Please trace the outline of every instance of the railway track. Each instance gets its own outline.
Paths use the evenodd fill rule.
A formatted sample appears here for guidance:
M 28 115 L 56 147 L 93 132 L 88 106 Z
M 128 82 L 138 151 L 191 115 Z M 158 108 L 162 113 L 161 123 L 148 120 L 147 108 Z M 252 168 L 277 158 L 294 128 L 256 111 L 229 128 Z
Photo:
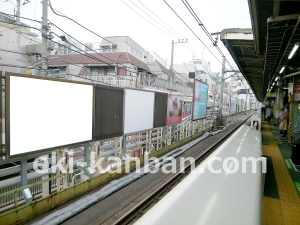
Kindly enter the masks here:
M 139 198 L 135 200 L 135 205 L 128 211 L 124 213 L 124 210 L 122 210 L 101 224 L 111 224 L 111 221 L 114 220 L 114 225 L 125 224 L 132 224 L 135 222 L 161 199 L 173 188 L 191 172 L 191 164 L 187 162 L 183 170 L 177 169 L 176 174 L 169 175 L 167 181 L 165 182 L 154 191 L 150 192 L 146 197 L 141 199 Z M 246 119 L 240 122 L 240 124 L 227 133 L 228 134 L 222 137 L 217 141 L 200 153 L 194 156 L 195 162 L 195 168 L 199 165 L 211 154 L 231 136 L 236 130 L 250 118 L 252 114 L 250 114 Z

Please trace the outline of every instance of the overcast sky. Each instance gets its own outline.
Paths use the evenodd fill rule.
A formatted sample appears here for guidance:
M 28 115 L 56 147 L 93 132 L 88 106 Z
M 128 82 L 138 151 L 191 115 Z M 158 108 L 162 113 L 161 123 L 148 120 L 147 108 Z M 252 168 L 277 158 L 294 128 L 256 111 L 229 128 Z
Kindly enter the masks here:
M 203 45 L 162 0 L 75 0 L 51 0 L 53 8 L 65 15 L 72 18 L 101 36 L 121 36 L 128 35 L 146 50 L 156 52 L 163 60 L 167 59 L 170 63 L 171 53 L 171 44 L 172 40 L 178 40 L 178 35 L 182 38 L 188 38 L 188 44 L 178 44 L 175 49 L 174 56 L 174 62 L 179 64 L 190 61 L 193 57 L 192 48 L 194 52 L 194 58 L 202 58 L 211 63 L 211 70 L 218 72 L 221 70 L 221 64 L 212 55 L 207 49 L 203 49 Z M 187 0 L 210 33 L 219 32 L 227 28 L 251 28 L 251 24 L 247 0 Z M 49 20 L 76 38 L 83 42 L 101 42 L 100 38 L 85 30 L 73 22 L 65 18 L 60 17 L 54 14 L 49 7 Z M 202 40 L 217 57 L 221 61 L 220 55 L 202 31 L 195 20 L 186 8 L 181 0 L 166 0 L 169 4 Z M 21 16 L 41 20 L 42 14 L 42 7 L 41 0 L 32 0 L 21 7 Z M 16 0 L 0 0 L 0 11 L 3 12 L 13 14 L 16 2 Z M 235 63 L 221 41 L 219 41 L 218 45 L 229 60 L 235 67 Z M 36 27 L 40 27 L 39 23 L 32 23 L 25 20 L 21 21 Z M 128 5 L 146 18 L 151 24 L 127 6 Z M 144 13 L 145 12 L 165 27 L 158 24 Z M 63 33 L 52 27 L 53 31 L 60 35 Z M 157 15 L 161 20 L 154 16 L 145 6 Z M 161 21 L 162 20 L 174 29 L 173 30 Z M 21 0 L 22 3 L 26 0 Z

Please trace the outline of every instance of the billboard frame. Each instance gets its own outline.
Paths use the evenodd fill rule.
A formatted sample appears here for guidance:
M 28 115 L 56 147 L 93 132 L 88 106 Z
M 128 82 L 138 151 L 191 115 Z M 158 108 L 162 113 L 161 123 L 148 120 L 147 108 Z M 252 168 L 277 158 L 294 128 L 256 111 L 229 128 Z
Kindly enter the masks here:
M 138 133 L 143 132 L 154 129 L 154 127 L 153 127 L 149 129 L 145 129 L 141 130 L 128 133 L 125 133 L 125 109 L 126 107 L 125 108 L 126 100 L 126 90 L 128 89 L 132 90 L 137 91 L 147 92 L 154 93 L 153 110 L 153 121 L 152 126 L 154 126 L 154 119 L 155 107 L 154 109 L 155 103 L 155 92 L 153 91 L 141 89 L 133 88 L 124 88 L 124 92 L 123 105 L 124 105 L 123 110 L 123 134 L 128 136 L 133 135 Z
M 94 87 L 94 106 L 93 129 L 93 141 L 100 141 L 109 139 L 121 136 L 125 135 L 124 134 L 124 120 L 123 122 L 124 116 L 124 105 L 125 99 L 124 101 L 125 95 L 125 88 L 121 87 L 109 86 L 101 84 L 95 84 Z M 104 90 L 107 89 L 114 92 L 119 92 L 122 90 L 123 95 L 122 104 L 123 104 L 122 107 L 121 113 L 122 112 L 121 132 L 118 136 L 112 135 L 114 134 L 105 135 L 101 134 L 101 129 L 97 129 L 99 130 L 95 129 L 98 128 L 98 125 L 101 126 L 101 123 L 97 124 L 96 122 L 100 122 L 97 119 L 98 116 L 100 116 L 95 114 L 98 112 L 98 109 L 96 108 L 97 104 L 100 104 L 96 101 L 98 100 L 96 97 L 100 89 Z M 99 133 L 99 136 L 96 135 Z M 105 137 L 105 138 L 102 137 L 106 136 Z
M 95 97 L 94 84 L 85 82 L 74 81 L 63 79 L 54 78 L 32 75 L 28 75 L 16 73 L 9 72 L 5 72 L 5 149 L 6 159 L 8 159 L 17 158 L 34 154 L 38 154 L 43 152 L 47 152 L 60 148 L 64 148 L 76 145 L 80 145 L 82 144 L 91 142 L 93 139 L 94 122 L 95 106 Z M 35 79 L 44 80 L 55 81 L 67 83 L 81 84 L 84 85 L 92 86 L 93 93 L 92 96 L 92 135 L 91 140 L 87 140 L 82 142 L 78 142 L 60 146 L 57 146 L 49 148 L 32 151 L 25 153 L 18 154 L 14 155 L 10 155 L 10 78 L 11 76 L 15 76 L 19 77 Z
M 207 114 L 207 107 L 208 95 L 208 91 L 209 87 L 208 83 L 207 83 L 195 78 L 194 80 L 193 91 L 192 106 L 192 115 L 191 113 L 192 117 L 191 120 L 193 121 L 197 121 L 203 119 L 205 119 Z M 195 89 L 195 81 L 198 81 L 207 85 L 208 85 L 207 94 L 206 109 L 206 113 L 205 117 L 197 119 L 193 119 L 194 115 L 194 105 Z

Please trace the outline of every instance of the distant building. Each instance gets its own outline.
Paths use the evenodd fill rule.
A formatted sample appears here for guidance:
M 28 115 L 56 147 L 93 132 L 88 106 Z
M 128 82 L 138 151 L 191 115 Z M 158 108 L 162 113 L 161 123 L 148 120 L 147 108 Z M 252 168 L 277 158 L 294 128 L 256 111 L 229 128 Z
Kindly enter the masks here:
M 15 18 L 11 16 L 4 13 L 0 12 L 0 48 L 3 50 L 0 50 L 0 64 L 1 70 L 9 72 L 17 72 L 17 46 L 17 26 L 10 23 L 16 23 Z M 21 34 L 20 37 L 21 53 L 20 57 L 21 61 L 19 65 L 22 67 L 22 73 L 26 73 L 26 67 L 31 66 L 34 62 L 38 61 L 40 56 L 39 52 L 28 52 L 27 46 L 36 45 L 40 46 L 41 40 L 37 38 L 39 35 L 33 32 L 27 27 L 21 27 L 20 30 Z M 1 22 L 5 20 L 7 22 Z M 21 23 L 23 25 L 27 24 Z

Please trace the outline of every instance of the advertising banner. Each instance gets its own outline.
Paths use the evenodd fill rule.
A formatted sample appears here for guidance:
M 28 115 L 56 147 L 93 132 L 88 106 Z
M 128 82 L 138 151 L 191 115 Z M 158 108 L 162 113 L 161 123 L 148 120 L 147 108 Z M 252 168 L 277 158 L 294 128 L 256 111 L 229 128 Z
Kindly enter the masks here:
M 93 84 L 82 83 L 50 78 L 11 73 L 6 73 L 6 144 L 6 148 L 8 157 L 15 157 L 28 154 L 39 151 L 52 149 L 73 144 L 88 142 L 92 140 L 93 122 L 94 89 Z
M 155 92 L 144 91 L 131 89 L 125 89 L 125 100 L 124 131 L 125 134 L 151 129 L 153 128 L 154 116 L 154 110 Z
M 230 104 L 230 114 L 232 114 L 236 113 L 236 98 L 231 97 L 230 101 L 231 99 Z
M 195 79 L 194 82 L 193 104 L 193 106 L 192 120 L 196 120 L 207 117 L 206 116 L 207 105 L 208 93 L 208 84 L 207 84 Z
M 181 123 L 182 121 L 182 114 L 183 100 L 183 96 L 176 95 L 172 94 L 170 94 L 168 95 L 168 99 L 167 118 L 167 125 L 171 125 Z

